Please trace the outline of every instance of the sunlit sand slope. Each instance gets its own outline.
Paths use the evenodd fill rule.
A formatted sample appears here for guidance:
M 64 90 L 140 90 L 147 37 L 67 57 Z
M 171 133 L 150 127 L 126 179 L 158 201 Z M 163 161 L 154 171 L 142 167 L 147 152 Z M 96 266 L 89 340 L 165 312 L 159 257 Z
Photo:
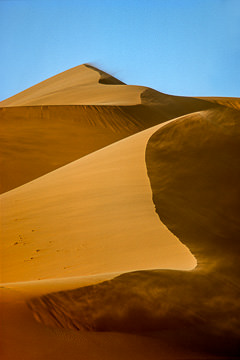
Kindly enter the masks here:
M 66 164 L 123 138 L 157 124 L 162 121 L 156 115 L 141 105 L 129 107 L 109 106 L 89 106 L 80 105 L 76 106 L 33 106 L 11 107 L 0 108 L 0 125 L 1 129 L 0 134 L 0 164 L 1 168 L 0 189 L 1 193 L 5 192 L 32 180 Z
M 240 214 L 239 171 L 240 139 L 239 99 L 215 98 L 191 98 L 166 95 L 145 87 L 125 85 L 117 79 L 89 65 L 82 65 L 51 78 L 0 103 L 1 125 L 1 191 L 5 193 L 0 196 L 1 208 L 1 283 L 0 292 L 2 358 L 7 359 L 41 360 L 46 359 L 120 360 L 199 359 L 229 359 L 240 356 L 239 348 L 240 334 L 239 246 Z
M 142 97 L 142 93 L 148 89 L 148 87 L 131 85 L 126 85 L 117 79 L 102 71 L 89 65 L 85 64 L 73 68 L 56 75 L 9 98 L 0 102 L 0 107 L 24 106 L 65 105 L 134 105 L 142 103 L 147 98 L 149 94 Z M 208 101 L 194 98 L 189 98 L 197 105 L 208 103 Z M 167 99 L 168 95 L 162 94 L 155 91 L 156 94 L 161 94 L 162 98 Z
M 103 331 L 144 332 L 155 331 L 161 340 L 193 350 L 200 349 L 210 355 L 228 358 L 239 356 L 239 346 L 240 334 L 239 330 L 240 312 L 239 298 L 240 292 L 238 283 L 240 270 L 238 261 L 239 247 L 238 235 L 240 227 L 239 218 L 239 169 L 238 162 L 240 150 L 239 112 L 231 109 L 200 112 L 182 117 L 162 127 L 152 135 L 147 145 L 146 162 L 153 193 L 153 200 L 160 219 L 187 245 L 197 258 L 198 262 L 197 268 L 191 271 L 164 270 L 132 272 L 103 283 L 73 290 L 47 294 L 30 300 L 29 305 L 38 320 L 50 326 L 82 330 Z
M 83 156 L 123 138 L 172 118 L 194 111 L 209 108 L 217 105 L 205 100 L 172 96 L 160 93 L 146 87 L 123 85 L 120 81 L 101 71 L 88 65 L 82 65 L 57 75 L 18 94 L 0 103 L 0 164 L 1 168 L 0 189 L 1 193 L 5 192 L 32 180 Z
M 1 102 L 0 103 L 1 106 L 57 105 L 61 105 L 98 104 L 104 105 L 115 104 L 122 104 L 127 105 L 140 103 L 140 96 L 143 87 L 139 86 L 129 86 L 125 85 L 120 81 L 101 71 L 87 65 L 80 65 L 78 66 L 54 76 L 28 89 Z M 105 78 L 108 78 L 108 82 L 102 82 L 101 80 L 104 76 L 101 74 L 105 74 Z
M 152 268 L 192 268 L 195 263 L 193 257 L 185 248 L 180 246 L 177 239 L 160 223 L 151 199 L 151 190 L 145 164 L 145 154 L 146 144 L 150 136 L 157 130 L 157 126 L 121 141 L 85 157 L 23 186 L 1 195 L 1 205 L 3 212 L 1 220 L 3 269 L 2 274 L 3 282 L 32 280 L 46 278 L 96 274 L 107 272 L 120 272 Z

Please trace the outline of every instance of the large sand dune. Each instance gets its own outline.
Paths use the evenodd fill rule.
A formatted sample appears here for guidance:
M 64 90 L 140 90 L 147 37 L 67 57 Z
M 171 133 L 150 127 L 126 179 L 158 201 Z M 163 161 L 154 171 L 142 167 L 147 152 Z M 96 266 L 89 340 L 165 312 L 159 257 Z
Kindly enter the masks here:
M 63 72 L 48 79 L 23 91 L 18 94 L 0 102 L 0 107 L 59 105 L 135 105 L 147 102 L 151 99 L 151 101 L 157 102 L 161 99 L 166 102 L 173 97 L 177 101 L 182 97 L 174 97 L 156 91 L 143 86 L 127 85 L 108 74 L 87 64 L 84 64 Z M 207 107 L 208 101 L 195 98 L 186 98 L 197 107 Z
M 18 94 L 0 103 L 0 151 L 1 155 L 0 164 L 1 168 L 0 191 L 2 193 L 21 185 L 79 158 L 125 137 L 180 115 L 194 111 L 216 106 L 211 102 L 204 100 L 166 95 L 145 87 L 125 85 L 109 75 L 87 65 L 82 65 L 57 75 Z
M 182 268 L 191 268 L 194 263 L 190 256 L 184 254 L 173 235 L 160 223 L 154 209 L 151 197 L 151 190 L 147 174 L 145 162 L 145 150 L 148 139 L 160 126 L 155 127 L 128 138 L 70 164 L 9 192 L 1 196 L 1 204 L 3 211 L 1 222 L 3 244 L 2 248 L 3 260 L 3 269 L 2 276 L 4 282 L 21 281 L 78 275 L 88 275 L 100 273 L 127 271 L 141 269 L 169 267 Z
M 153 200 L 160 218 L 191 250 L 197 258 L 198 266 L 191 271 L 162 270 L 130 273 L 100 284 L 68 291 L 63 291 L 41 296 L 31 300 L 29 304 L 35 315 L 40 321 L 48 325 L 79 330 L 118 331 L 134 332 L 151 331 L 169 332 L 173 327 L 180 338 L 175 338 L 175 344 L 179 341 L 190 349 L 200 348 L 205 351 L 217 355 L 234 356 L 240 353 L 238 349 L 240 335 L 238 324 L 240 320 L 240 308 L 238 299 L 240 294 L 238 283 L 240 269 L 238 264 L 239 248 L 238 238 L 240 228 L 239 215 L 239 168 L 238 164 L 240 151 L 239 124 L 239 112 L 226 109 L 224 111 L 214 110 L 191 114 L 175 120 L 159 128 L 152 136 L 147 145 L 146 161 L 153 192 Z M 167 337 L 167 341 L 174 335 L 170 332 Z
M 90 65 L 83 65 L 53 77 L 1 103 L 2 149 L 2 192 L 7 191 L 1 195 L 1 328 L 2 358 L 7 359 L 82 359 L 86 360 L 135 359 L 228 359 L 239 356 L 239 267 L 238 263 L 239 245 L 239 156 L 240 152 L 238 99 L 200 99 L 171 96 L 140 86 L 129 86 Z
M 8 107 L 0 109 L 1 117 L 0 121 L 1 129 L 1 173 L 0 192 L 2 193 L 35 179 L 68 163 L 132 134 L 152 126 L 158 123 L 156 116 L 152 115 L 147 111 L 140 109 L 136 106 L 128 107 L 110 106 L 83 106 L 85 105 L 67 106 L 38 106 Z

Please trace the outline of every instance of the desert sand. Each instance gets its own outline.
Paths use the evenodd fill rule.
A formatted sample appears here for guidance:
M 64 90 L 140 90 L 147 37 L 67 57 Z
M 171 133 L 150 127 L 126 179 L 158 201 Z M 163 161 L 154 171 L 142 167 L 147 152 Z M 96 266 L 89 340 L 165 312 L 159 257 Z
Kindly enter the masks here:
M 1 212 L 1 350 L 3 359 L 160 359 L 230 359 L 239 356 L 239 267 L 238 263 L 239 245 L 239 171 L 240 140 L 238 99 L 224 98 L 189 98 L 166 95 L 142 86 L 130 86 L 89 65 L 82 65 L 55 76 L 0 103 L 2 135 Z
M 115 85 L 116 80 L 109 75 L 105 74 L 105 82 L 108 78 L 107 86 L 100 79 L 104 77 L 101 71 L 85 65 L 81 65 L 55 76 L 0 103 L 0 149 L 1 157 L 0 161 L 1 171 L 0 193 L 5 192 L 50 172 L 68 163 L 121 139 L 170 119 L 190 112 L 209 108 L 217 105 L 205 100 L 170 96 L 145 87 L 122 85 Z
M 222 105 L 239 110 L 240 108 L 240 102 L 239 98 L 234 97 L 230 98 L 232 97 L 223 98 L 225 97 L 199 97 L 199 99 L 205 100 L 218 104 Z

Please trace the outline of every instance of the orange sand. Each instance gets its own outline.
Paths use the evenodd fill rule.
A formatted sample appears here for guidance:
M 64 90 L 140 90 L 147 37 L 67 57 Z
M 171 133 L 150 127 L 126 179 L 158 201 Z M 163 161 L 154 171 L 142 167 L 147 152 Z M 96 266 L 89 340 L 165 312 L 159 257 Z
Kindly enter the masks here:
M 228 107 L 238 108 L 239 99 L 185 98 L 166 95 L 144 87 L 126 85 L 107 74 L 88 65 L 82 65 L 55 76 L 0 103 L 2 134 L 2 154 L 1 237 L 1 327 L 2 359 L 82 359 L 86 360 L 139 359 L 226 359 L 238 354 L 237 345 L 239 338 L 238 321 L 239 313 L 237 280 L 239 273 L 237 265 L 235 240 L 221 255 L 222 244 L 230 243 L 240 224 L 235 211 L 237 207 L 237 182 L 233 182 L 222 203 L 235 210 L 228 214 L 229 223 L 221 209 L 209 205 L 205 214 L 202 203 L 207 189 L 192 186 L 202 181 L 201 173 L 210 168 L 215 169 L 216 157 L 202 152 L 209 143 L 218 151 L 238 153 L 238 111 Z M 219 237 L 220 245 L 213 260 L 209 257 L 218 246 L 210 232 L 216 228 L 227 233 L 228 225 L 231 239 Z M 208 192 L 215 200 L 220 187 L 212 187 Z M 227 184 L 216 170 L 217 181 L 226 189 Z M 191 154 L 202 167 L 198 168 L 191 161 Z M 191 250 L 202 265 L 191 271 L 197 264 Z M 219 266 L 226 255 L 227 266 Z M 201 139 L 201 146 L 197 154 L 196 145 Z M 194 232 L 197 225 L 202 229 L 199 233 Z M 185 247 L 174 234 L 190 247 Z M 238 166 L 233 162 L 234 175 Z M 205 126 L 196 128 L 202 120 Z M 226 172 L 220 163 L 217 168 Z M 212 161 L 209 168 L 208 159 Z

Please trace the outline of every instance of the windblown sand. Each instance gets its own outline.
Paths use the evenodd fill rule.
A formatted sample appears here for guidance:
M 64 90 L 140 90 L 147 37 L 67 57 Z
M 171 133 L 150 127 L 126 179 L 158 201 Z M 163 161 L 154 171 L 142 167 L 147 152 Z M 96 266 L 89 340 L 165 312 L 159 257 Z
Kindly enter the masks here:
M 2 359 L 82 359 L 86 360 L 119 359 L 228 359 L 239 356 L 239 293 L 238 236 L 240 228 L 239 219 L 239 170 L 238 161 L 240 152 L 238 99 L 216 98 L 187 98 L 171 96 L 140 86 L 130 86 L 89 65 L 82 65 L 58 75 L 1 102 L 2 149 L 1 210 L 1 327 Z

